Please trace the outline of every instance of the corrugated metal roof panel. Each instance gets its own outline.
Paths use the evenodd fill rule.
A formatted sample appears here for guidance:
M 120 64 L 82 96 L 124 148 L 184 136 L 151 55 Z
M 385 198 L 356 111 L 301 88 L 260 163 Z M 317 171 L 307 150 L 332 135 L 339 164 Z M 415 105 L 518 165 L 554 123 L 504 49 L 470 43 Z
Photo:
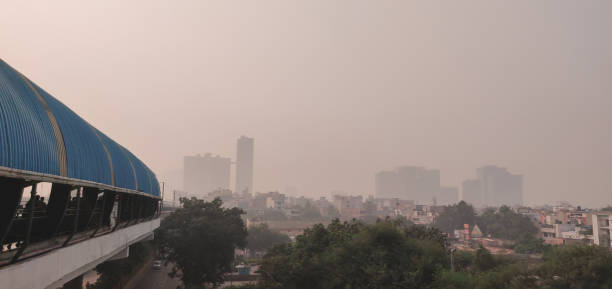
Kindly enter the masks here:
M 104 134 L 98 130 L 97 131 L 101 138 L 104 144 L 108 149 L 112 159 L 114 174 L 115 182 L 115 186 L 136 190 L 135 177 L 132 167 L 128 158 L 124 150 L 125 149 L 113 141 Z
M 56 142 L 50 122 L 44 109 L 40 104 L 34 93 L 26 84 L 19 74 L 0 60 L 0 108 L 0 119 L 2 123 L 0 127 L 1 148 L 0 157 L 0 165 L 13 168 L 49 174 L 59 175 L 59 169 Z
M 133 154 L 127 150 L 125 150 L 129 158 L 133 165 L 136 172 L 137 182 L 137 190 L 145 192 L 152 192 L 151 184 L 149 176 L 147 172 L 148 168 L 137 158 Z
M 59 176 L 63 174 L 69 178 L 94 182 L 126 189 L 131 189 L 154 195 L 159 196 L 159 184 L 152 171 L 129 151 L 92 126 L 55 98 L 20 74 L 0 59 L 0 133 L 0 166 L 9 168 Z
M 160 186 L 158 181 L 154 173 L 149 169 L 148 170 L 151 176 L 152 188 L 152 189 L 151 193 L 156 196 L 160 196 Z
M 111 166 L 101 141 L 95 133 L 91 126 L 70 109 L 40 88 L 39 93 L 44 97 L 54 114 L 61 129 L 66 150 L 66 154 L 68 169 L 68 177 L 73 178 L 92 181 L 110 185 L 112 185 L 111 170 Z

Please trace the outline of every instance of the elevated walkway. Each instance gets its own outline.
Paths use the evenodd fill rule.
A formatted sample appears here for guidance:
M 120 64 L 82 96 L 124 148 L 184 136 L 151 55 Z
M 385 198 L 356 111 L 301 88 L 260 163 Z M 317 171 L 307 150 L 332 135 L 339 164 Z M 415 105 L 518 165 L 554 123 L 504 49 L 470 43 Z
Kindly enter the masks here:
M 160 218 L 143 222 L 94 238 L 90 239 L 25 260 L 18 263 L 0 268 L 0 288 L 23 289 L 31 289 L 44 288 L 55 289 L 74 278 L 94 268 L 99 264 L 115 257 L 122 257 L 127 256 L 129 246 L 137 242 L 153 237 L 153 231 L 160 226 Z

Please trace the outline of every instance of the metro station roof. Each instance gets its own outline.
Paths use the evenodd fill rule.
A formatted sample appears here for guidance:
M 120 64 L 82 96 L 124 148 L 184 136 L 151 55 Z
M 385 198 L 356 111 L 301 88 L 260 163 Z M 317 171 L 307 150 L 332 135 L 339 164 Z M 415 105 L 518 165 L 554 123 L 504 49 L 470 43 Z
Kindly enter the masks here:
M 58 100 L 0 59 L 0 172 L 8 172 L 20 175 L 42 176 L 80 183 L 90 184 L 101 187 L 141 193 L 156 196 L 160 195 L 159 183 L 154 173 L 139 159 L 135 155 L 94 127 Z M 108 117 L 113 117 L 110 111 Z

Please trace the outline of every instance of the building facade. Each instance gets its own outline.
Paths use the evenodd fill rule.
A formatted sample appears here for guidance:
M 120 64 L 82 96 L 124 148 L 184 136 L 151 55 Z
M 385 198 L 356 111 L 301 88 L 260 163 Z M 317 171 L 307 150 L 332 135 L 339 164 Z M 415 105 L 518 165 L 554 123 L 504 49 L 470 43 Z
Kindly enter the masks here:
M 333 205 L 338 211 L 343 219 L 351 219 L 353 218 L 358 219 L 361 215 L 363 200 L 363 196 L 349 196 L 333 195 Z
M 476 170 L 477 174 L 477 179 L 465 180 L 463 184 L 462 199 L 467 202 L 475 206 L 490 206 L 513 205 L 523 205 L 523 176 L 510 173 L 507 169 L 495 166 L 485 166 Z
M 481 182 L 477 179 L 464 180 L 462 184 L 462 189 L 461 200 L 462 200 L 473 205 L 473 206 L 480 207 L 484 206 L 482 199 L 482 191 Z
M 435 200 L 436 200 L 435 205 L 449 205 L 457 203 L 459 198 L 459 191 L 457 187 L 443 187 L 445 186 L 441 187 L 438 193 L 434 194 Z
M 243 136 L 241 136 L 237 142 L 236 172 L 236 182 L 235 191 L 239 193 L 253 193 L 253 170 L 254 148 L 254 139 Z
M 435 196 L 440 193 L 440 171 L 436 169 L 428 169 L 423 167 L 407 166 L 401 166 L 392 171 L 383 171 L 375 174 L 376 198 L 397 198 L 409 200 L 413 200 L 419 203 L 427 203 L 432 202 Z
M 399 180 L 397 173 L 394 171 L 381 171 L 375 175 L 375 193 L 377 198 L 400 198 L 401 194 L 399 187 Z
M 205 154 L 207 155 L 185 156 L 184 160 L 183 174 L 184 178 L 184 186 L 183 190 L 193 195 L 203 197 L 216 190 L 225 190 L 229 189 L 230 181 L 231 159 L 219 156 L 211 156 L 211 154 Z
M 594 244 L 608 247 L 612 247 L 611 239 L 612 231 L 610 225 L 612 222 L 612 213 L 601 212 L 601 213 L 592 215 L 593 231 L 593 238 Z

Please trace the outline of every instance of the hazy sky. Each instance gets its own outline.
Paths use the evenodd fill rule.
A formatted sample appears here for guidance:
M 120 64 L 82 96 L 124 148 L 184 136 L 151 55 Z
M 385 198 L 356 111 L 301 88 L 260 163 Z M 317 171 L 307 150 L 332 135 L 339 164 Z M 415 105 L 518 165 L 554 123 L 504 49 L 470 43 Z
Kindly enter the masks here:
M 242 133 L 255 138 L 255 190 L 265 191 L 295 186 L 300 193 L 319 195 L 335 190 L 359 193 L 373 193 L 375 172 L 401 165 L 420 165 L 440 169 L 443 185 L 459 186 L 463 179 L 475 176 L 475 168 L 493 163 L 525 175 L 525 201 L 529 204 L 542 204 L 562 200 L 595 207 L 612 202 L 612 1 L 348 1 L 315 0 L 289 1 L 178 1 L 174 0 L 118 1 L 3 1 L 0 8 L 0 57 L 25 74 L 94 125 L 142 158 L 171 187 L 176 186 L 177 172 L 182 166 L 182 155 L 210 152 L 235 158 L 235 141 Z

